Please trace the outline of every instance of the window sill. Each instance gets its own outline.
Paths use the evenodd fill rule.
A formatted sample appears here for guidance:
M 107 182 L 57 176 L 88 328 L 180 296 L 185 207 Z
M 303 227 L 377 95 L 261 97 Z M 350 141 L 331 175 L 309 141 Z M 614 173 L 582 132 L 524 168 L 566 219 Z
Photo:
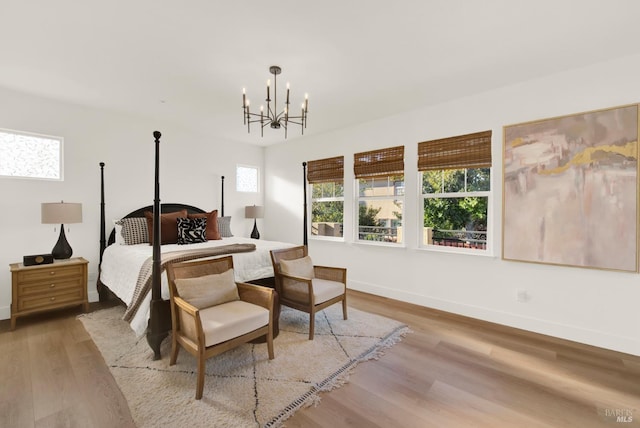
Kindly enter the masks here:
M 325 236 L 311 235 L 308 237 L 310 241 L 311 240 L 329 242 L 345 242 L 345 241 L 344 237 L 335 237 Z
M 455 254 L 478 256 L 484 257 L 495 258 L 493 251 L 489 250 L 477 250 L 461 248 L 441 246 L 422 246 L 415 248 L 416 251 L 427 252 L 433 252 Z
M 374 241 L 369 241 L 357 240 L 352 242 L 354 243 L 352 244 L 358 245 L 378 247 L 388 248 L 392 248 L 405 249 L 407 248 L 405 244 L 403 243 L 398 244 L 396 243 L 389 243 Z

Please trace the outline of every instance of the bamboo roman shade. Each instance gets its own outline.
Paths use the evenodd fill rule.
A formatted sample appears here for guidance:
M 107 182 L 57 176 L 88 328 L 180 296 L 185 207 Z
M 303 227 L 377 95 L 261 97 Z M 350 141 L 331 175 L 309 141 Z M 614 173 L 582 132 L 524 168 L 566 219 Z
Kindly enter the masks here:
M 344 156 L 339 156 L 330 158 L 311 161 L 308 162 L 307 179 L 309 183 L 343 182 L 344 178 Z
M 354 170 L 355 178 L 360 178 L 381 176 L 404 175 L 404 146 L 397 146 L 388 148 L 358 153 L 354 154 Z
M 422 142 L 418 144 L 418 170 L 422 171 L 431 170 L 472 168 L 484 168 L 491 167 L 491 141 L 492 131 L 485 131 L 475 133 L 441 139 Z

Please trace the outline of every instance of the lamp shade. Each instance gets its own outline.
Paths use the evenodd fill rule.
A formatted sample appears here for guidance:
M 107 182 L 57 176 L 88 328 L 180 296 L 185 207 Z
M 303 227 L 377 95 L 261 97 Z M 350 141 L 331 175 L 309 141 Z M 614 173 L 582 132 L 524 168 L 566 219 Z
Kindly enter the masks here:
M 245 209 L 245 218 L 262 218 L 264 213 L 264 207 L 260 206 L 253 205 L 251 206 L 246 206 Z
M 59 203 L 41 203 L 41 223 L 46 224 L 63 224 L 82 223 L 82 203 L 69 203 L 61 202 Z

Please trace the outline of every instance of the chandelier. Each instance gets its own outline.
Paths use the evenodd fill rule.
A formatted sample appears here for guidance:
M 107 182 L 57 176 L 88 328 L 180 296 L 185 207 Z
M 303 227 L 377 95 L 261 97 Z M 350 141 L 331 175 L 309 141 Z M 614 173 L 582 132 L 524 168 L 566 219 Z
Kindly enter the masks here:
M 287 138 L 287 131 L 290 124 L 301 125 L 302 136 L 307 125 L 308 103 L 308 94 L 305 94 L 305 99 L 301 106 L 300 115 L 294 115 L 290 109 L 289 92 L 289 83 L 286 84 L 286 100 L 284 104 L 284 108 L 280 111 L 278 110 L 277 95 L 277 77 L 281 72 L 280 66 L 272 66 L 268 69 L 273 76 L 274 89 L 273 92 L 273 101 L 271 98 L 270 85 L 271 87 L 271 79 L 267 80 L 266 112 L 263 105 L 260 106 L 260 113 L 250 112 L 250 102 L 246 95 L 246 91 L 244 87 L 242 96 L 243 102 L 243 120 L 250 134 L 250 123 L 260 123 L 261 136 L 263 136 L 264 127 L 268 125 L 273 129 L 285 128 L 285 138 Z

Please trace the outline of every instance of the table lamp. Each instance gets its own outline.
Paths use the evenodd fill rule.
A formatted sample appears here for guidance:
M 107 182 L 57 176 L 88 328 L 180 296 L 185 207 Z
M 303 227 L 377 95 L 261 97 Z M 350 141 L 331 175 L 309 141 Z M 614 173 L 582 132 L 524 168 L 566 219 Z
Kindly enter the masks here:
M 51 253 L 55 259 L 69 259 L 72 254 L 72 249 L 66 238 L 64 230 L 64 224 L 78 223 L 82 223 L 82 204 L 78 203 L 66 203 L 62 201 L 59 203 L 41 203 L 41 223 L 46 224 L 60 224 L 60 233 L 59 238 Z
M 257 224 L 255 219 L 263 217 L 264 210 L 265 209 L 261 206 L 252 205 L 254 206 L 245 206 L 245 218 L 254 218 L 254 224 L 253 229 L 251 234 L 251 238 L 258 239 L 261 237 L 257 228 Z

